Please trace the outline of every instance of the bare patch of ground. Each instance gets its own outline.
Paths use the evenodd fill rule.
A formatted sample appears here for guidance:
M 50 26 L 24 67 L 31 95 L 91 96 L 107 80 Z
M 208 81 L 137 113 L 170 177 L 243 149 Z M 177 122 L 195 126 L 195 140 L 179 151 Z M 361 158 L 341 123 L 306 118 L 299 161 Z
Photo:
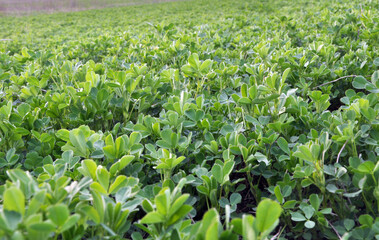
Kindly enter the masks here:
M 137 5 L 155 3 L 169 2 L 176 1 L 182 1 L 180 0 L 115 0 L 111 1 L 107 0 L 0 0 L 0 13 L 6 15 L 26 15 L 34 13 L 43 13 L 64 12 L 79 11 L 91 9 L 98 9 L 112 7 L 119 7 L 133 5 Z

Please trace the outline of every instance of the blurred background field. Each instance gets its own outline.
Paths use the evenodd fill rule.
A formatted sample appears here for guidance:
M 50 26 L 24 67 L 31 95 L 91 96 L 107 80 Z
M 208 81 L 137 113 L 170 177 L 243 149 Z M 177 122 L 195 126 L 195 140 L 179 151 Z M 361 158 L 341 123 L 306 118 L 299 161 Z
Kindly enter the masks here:
M 112 1 L 106 0 L 0 0 L 0 14 L 9 15 L 20 15 L 38 13 L 42 12 L 45 13 L 58 12 L 77 11 L 91 9 L 96 9 L 110 7 L 119 7 L 124 6 L 166 2 L 177 1 L 179 0 L 110 0 Z

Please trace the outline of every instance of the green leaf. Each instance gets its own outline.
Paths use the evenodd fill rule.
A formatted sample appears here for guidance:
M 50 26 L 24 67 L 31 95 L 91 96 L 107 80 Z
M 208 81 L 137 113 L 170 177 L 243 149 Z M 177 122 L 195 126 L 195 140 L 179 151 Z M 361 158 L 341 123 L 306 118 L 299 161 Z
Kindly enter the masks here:
M 155 197 L 155 203 L 157 210 L 162 216 L 166 216 L 168 214 L 170 206 L 170 191 L 171 190 L 167 189 L 166 190 L 159 194 Z
M 103 196 L 99 193 L 95 191 L 92 191 L 91 194 L 93 199 L 92 203 L 93 207 L 96 211 L 99 217 L 99 222 L 103 221 L 104 218 L 105 208 L 104 206 L 105 204 Z
M 31 109 L 30 105 L 26 103 L 24 103 L 20 104 L 17 108 L 17 110 L 21 117 L 23 118 L 29 113 Z
M 107 190 L 109 186 L 109 182 L 110 176 L 109 172 L 101 166 L 99 166 L 96 172 L 97 180 L 103 188 L 103 189 Z
M 304 226 L 309 229 L 313 228 L 315 226 L 315 222 L 310 220 L 309 220 L 305 222 Z
M 161 132 L 161 136 L 163 141 L 169 144 L 171 143 L 171 134 L 173 133 L 171 129 L 166 129 L 162 131 Z
M 209 227 L 208 228 L 206 232 L 206 235 L 205 240 L 217 240 L 219 239 L 218 234 L 218 230 L 219 222 L 217 221 L 213 221 Z
M 173 163 L 172 164 L 173 169 L 175 167 L 183 161 L 185 160 L 185 157 L 184 156 L 180 156 L 180 157 L 174 159 Z
M 170 144 L 171 142 L 171 148 L 175 148 L 176 147 L 178 143 L 179 137 L 176 133 L 172 133 L 171 135 L 171 139 Z
M 190 195 L 188 194 L 184 194 L 177 199 L 175 201 L 171 206 L 169 212 L 168 216 L 171 216 L 172 215 L 183 205 Z
M 257 233 L 256 233 L 253 227 L 254 220 L 255 221 L 256 221 L 254 217 L 250 215 L 245 215 L 245 213 L 242 217 L 243 234 L 243 239 L 246 240 L 253 240 L 258 239 L 255 237 L 259 234 Z
M 60 204 L 49 207 L 48 210 L 47 208 L 48 217 L 53 223 L 60 227 L 64 225 L 64 224 L 67 220 L 69 216 L 69 211 L 67 206 L 63 204 Z
M 217 164 L 213 165 L 213 166 L 211 171 L 213 176 L 214 176 L 218 183 L 223 183 L 223 174 L 222 172 L 223 170 L 221 166 Z
M 272 228 L 275 223 L 276 223 L 280 216 L 282 211 L 280 204 L 270 199 L 264 199 L 264 200 L 260 202 L 257 208 L 256 219 L 257 229 L 261 232 L 263 232 L 267 230 Z
M 276 197 L 279 202 L 279 203 L 283 204 L 284 200 L 283 196 L 280 189 L 280 186 L 276 186 L 274 189 L 274 192 Z
M 148 212 L 152 212 L 154 209 L 153 210 L 153 205 L 151 203 L 148 199 L 145 199 L 143 200 L 141 205 L 144 211 L 148 213 Z
M 243 104 L 251 104 L 252 102 L 249 98 L 245 97 L 243 97 L 239 99 L 238 102 L 238 103 Z
M 185 110 L 185 115 L 190 119 L 193 121 L 196 121 L 196 111 L 194 109 L 190 109 L 186 111 Z
M 165 221 L 164 217 L 159 213 L 157 212 L 149 212 L 148 214 L 143 217 L 140 221 L 141 224 L 149 224 L 160 223 Z
M 301 182 L 301 186 L 304 188 L 307 187 L 312 184 L 313 184 L 312 180 L 308 179 L 310 178 L 305 178 L 307 179 L 303 179 Z
M 312 217 L 315 211 L 315 210 L 312 206 L 308 205 L 304 207 L 300 207 L 301 209 L 304 213 L 306 218 L 309 219 Z
M 37 192 L 31 200 L 30 200 L 28 208 L 26 215 L 26 216 L 30 216 L 39 211 L 40 208 L 43 204 L 45 200 L 46 192 L 46 190 L 42 190 L 38 192 Z
M 233 220 L 232 218 L 231 224 L 233 227 L 233 231 L 238 234 L 241 235 L 243 235 L 243 232 L 242 219 L 238 218 L 234 218 Z
M 291 214 L 291 219 L 294 221 L 299 222 L 308 220 L 300 213 L 298 212 L 294 212 L 292 213 Z
M 359 166 L 357 170 L 362 173 L 369 174 L 371 174 L 373 171 L 375 167 L 375 164 L 373 162 L 369 161 L 366 161 L 359 165 Z
M 87 217 L 91 220 L 95 222 L 97 224 L 99 224 L 101 220 L 100 217 L 100 216 L 94 207 L 90 206 L 85 206 L 80 209 L 80 210 L 84 212 L 86 216 Z
M 208 195 L 208 189 L 205 187 L 201 185 L 199 186 L 196 187 L 196 188 L 199 193 L 206 195 Z
M 45 232 L 53 232 L 55 230 L 56 226 L 52 223 L 48 221 L 44 221 L 46 222 L 35 223 L 31 224 L 30 227 L 32 229 L 36 231 Z
M 183 65 L 181 68 L 181 69 L 183 72 L 184 73 L 189 76 L 192 76 L 196 71 L 192 66 L 188 64 L 189 65 Z
M 192 206 L 188 205 L 182 205 L 170 218 L 170 220 L 166 223 L 169 225 L 175 224 L 177 222 L 182 219 L 192 210 Z
M 291 70 L 291 68 L 287 68 L 283 73 L 281 81 L 281 84 L 285 84 L 284 83 L 287 78 L 287 77 Z
M 74 129 L 70 131 L 69 136 L 70 141 L 77 151 L 76 152 L 79 156 L 84 157 L 88 157 L 86 142 L 85 136 L 82 130 L 80 129 Z
M 31 133 L 26 129 L 21 127 L 17 127 L 14 131 L 14 132 L 23 136 L 29 135 Z
M 157 146 L 158 146 L 162 148 L 169 149 L 171 148 L 171 144 L 170 142 L 166 142 L 162 140 L 159 140 L 156 142 Z
M 3 195 L 3 206 L 5 210 L 11 211 L 15 211 L 21 214 L 22 215 L 24 215 L 25 211 L 25 197 L 22 191 L 19 189 L 15 187 L 11 187 L 7 189 L 6 189 Z
M 195 69 L 199 69 L 200 64 L 199 57 L 197 53 L 192 53 L 194 54 L 191 54 L 188 60 L 188 61 L 192 68 L 193 67 Z
M 5 229 L 11 229 L 9 230 L 15 231 L 18 227 L 18 226 L 22 221 L 22 217 L 20 213 L 13 211 L 4 210 L 3 213 L 4 218 L 5 222 L 3 224 L 2 220 L 0 220 L 0 224 L 4 225 L 2 226 L 0 226 L 0 229 L 6 226 L 8 227 Z M 1 219 L 1 215 L 0 217 Z
M 69 229 L 75 225 L 79 220 L 80 219 L 80 215 L 79 214 L 75 214 L 71 216 L 70 216 L 62 227 L 61 230 L 61 232 L 63 232 Z
M 231 160 L 224 162 L 223 171 L 222 169 L 223 173 L 223 181 L 227 181 L 226 180 L 232 171 L 234 166 L 235 162 Z
M 99 193 L 106 194 L 108 193 L 106 189 L 105 190 L 101 184 L 97 182 L 93 182 L 90 186 L 91 189 L 97 191 Z
M 289 200 L 291 201 L 287 201 L 283 204 L 283 208 L 286 209 L 292 209 L 294 208 L 296 204 L 296 200 Z
M 57 131 L 56 134 L 57 137 L 67 142 L 70 141 L 69 136 L 70 132 L 66 129 L 61 129 Z
M 278 145 L 282 151 L 283 150 L 287 155 L 290 155 L 290 150 L 288 146 L 288 142 L 282 137 L 280 137 L 277 141 Z
M 377 88 L 379 88 L 379 70 L 376 71 L 372 74 L 371 81 L 376 87 Z M 377 58 L 378 60 L 379 58 L 379 57 Z
M 331 214 L 332 213 L 332 209 L 330 208 L 327 208 L 320 210 L 320 213 L 325 214 Z
M 321 199 L 319 198 L 317 194 L 311 194 L 309 198 L 309 200 L 313 208 L 317 211 L 319 208 L 321 203 Z
M 119 161 L 120 163 L 118 171 L 119 169 L 119 171 L 123 169 L 134 160 L 135 156 L 133 155 L 126 155 L 122 157 Z
M 293 154 L 294 156 L 299 158 L 310 162 L 314 162 L 314 159 L 312 153 L 309 148 L 310 147 L 306 146 L 302 145 L 303 146 L 299 146 L 298 151 L 297 151 Z
M 201 222 L 200 228 L 199 228 L 198 232 L 205 238 L 206 233 L 211 226 L 213 222 L 218 221 L 219 221 L 219 216 L 217 211 L 213 208 L 212 208 L 205 213 Z
M 108 194 L 113 194 L 115 193 L 121 188 L 125 186 L 127 182 L 128 182 L 126 177 L 122 175 L 120 175 L 120 177 L 119 175 L 111 185 L 108 192 L 110 193 Z
M 355 224 L 355 221 L 351 219 L 345 219 L 344 222 L 343 222 L 346 229 L 347 230 L 349 231 L 354 228 Z
M 84 176 L 91 177 L 95 182 L 96 178 L 96 175 L 97 165 L 93 160 L 89 159 L 82 161 L 81 168 L 83 170 L 78 169 Z
M 369 83 L 363 76 L 358 76 L 356 77 L 355 77 L 352 84 L 354 88 L 359 89 L 365 89 L 366 87 Z
M 241 203 L 242 198 L 240 194 L 238 193 L 232 193 L 232 195 L 230 197 L 230 204 L 233 206 L 238 204 Z
M 203 74 L 207 74 L 212 66 L 212 62 L 213 64 L 212 60 L 208 59 L 206 60 L 201 64 L 200 68 L 200 72 Z
M 370 227 L 371 228 L 374 221 L 373 217 L 367 214 L 366 214 L 359 216 L 359 220 L 358 218 L 360 224 L 364 226 Z
M 339 190 L 335 184 L 328 184 L 326 187 L 327 190 L 332 193 L 335 193 Z

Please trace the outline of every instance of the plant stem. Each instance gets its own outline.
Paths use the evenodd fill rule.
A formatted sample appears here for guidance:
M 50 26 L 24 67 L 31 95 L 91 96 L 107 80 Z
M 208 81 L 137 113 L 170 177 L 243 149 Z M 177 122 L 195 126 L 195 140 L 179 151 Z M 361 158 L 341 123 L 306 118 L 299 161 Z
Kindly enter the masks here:
M 375 215 L 375 213 L 372 208 L 370 203 L 368 201 L 363 191 L 362 190 L 362 195 L 366 206 L 373 215 Z
M 248 180 L 250 187 L 250 191 L 252 194 L 255 201 L 257 202 L 257 198 L 255 194 L 253 182 L 252 184 L 252 177 L 250 171 L 250 167 L 248 173 L 247 171 Z
M 358 75 L 347 75 L 349 76 L 344 76 L 336 79 L 332 81 L 324 83 L 313 88 L 314 89 L 316 89 L 329 84 L 339 81 L 343 79 L 349 78 L 351 77 L 355 77 Z

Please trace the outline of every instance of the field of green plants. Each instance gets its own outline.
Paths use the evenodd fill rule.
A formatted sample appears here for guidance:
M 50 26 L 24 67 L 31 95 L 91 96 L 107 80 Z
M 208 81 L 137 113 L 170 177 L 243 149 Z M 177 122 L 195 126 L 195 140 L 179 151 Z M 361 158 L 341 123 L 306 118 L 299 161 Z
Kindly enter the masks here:
M 69 13 L 37 14 L 22 17 L 0 16 L 0 239 L 114 239 L 199 240 L 330 239 L 379 239 L 379 1 L 235 0 L 193 0 Z

